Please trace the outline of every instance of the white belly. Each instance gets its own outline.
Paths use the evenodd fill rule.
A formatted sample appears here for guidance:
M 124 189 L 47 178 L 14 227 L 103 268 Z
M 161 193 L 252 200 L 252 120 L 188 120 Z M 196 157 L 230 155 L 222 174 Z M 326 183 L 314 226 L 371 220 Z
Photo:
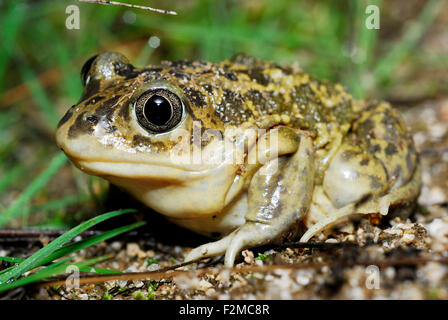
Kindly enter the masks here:
M 208 216 L 193 218 L 178 218 L 166 217 L 172 222 L 178 225 L 203 235 L 215 238 L 225 236 L 237 228 L 245 223 L 245 216 L 248 208 L 247 197 L 247 193 L 242 193 L 240 197 L 225 207 L 225 209 L 219 213 L 213 216 Z

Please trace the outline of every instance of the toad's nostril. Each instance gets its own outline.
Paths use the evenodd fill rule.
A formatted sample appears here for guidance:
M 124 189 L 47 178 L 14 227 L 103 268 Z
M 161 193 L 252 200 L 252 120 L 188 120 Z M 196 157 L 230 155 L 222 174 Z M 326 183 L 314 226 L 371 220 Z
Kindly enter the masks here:
M 87 122 L 92 125 L 96 125 L 98 122 L 98 117 L 95 115 L 89 115 L 85 117 L 86 122 Z

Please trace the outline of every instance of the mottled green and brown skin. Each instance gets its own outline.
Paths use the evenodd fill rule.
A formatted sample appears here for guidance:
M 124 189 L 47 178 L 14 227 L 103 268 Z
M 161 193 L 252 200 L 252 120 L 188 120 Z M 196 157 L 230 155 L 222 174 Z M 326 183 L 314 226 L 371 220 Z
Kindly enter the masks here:
M 122 54 L 103 53 L 88 63 L 83 70 L 85 89 L 79 103 L 72 107 L 61 120 L 56 135 L 58 145 L 81 170 L 103 177 L 126 189 L 137 198 L 178 224 L 200 233 L 221 239 L 192 250 L 187 260 L 226 253 L 226 265 L 233 265 L 236 254 L 243 248 L 302 236 L 301 240 L 306 241 L 320 231 L 354 214 L 388 213 L 389 207 L 409 204 L 417 198 L 420 187 L 420 168 L 411 137 L 397 113 L 386 102 L 366 103 L 354 101 L 341 85 L 324 82 L 291 67 L 284 67 L 243 55 L 218 64 L 192 61 L 164 62 L 158 66 L 134 68 Z M 208 132 L 215 132 L 234 144 L 242 140 L 229 139 L 229 129 L 265 129 L 265 134 L 257 136 L 254 142 L 244 144 L 244 163 L 225 163 L 205 164 L 173 162 L 171 157 L 178 149 L 181 139 L 173 139 L 177 132 L 186 132 L 191 147 L 213 154 L 224 141 L 208 137 Z M 179 124 L 168 132 L 156 133 L 145 130 L 136 119 L 135 102 L 142 94 L 156 85 L 167 89 L 182 100 L 185 109 Z M 253 163 L 247 161 L 251 154 L 260 151 L 266 155 L 266 161 Z M 278 149 L 268 142 L 274 135 L 278 142 Z M 308 230 L 301 235 L 300 226 Z

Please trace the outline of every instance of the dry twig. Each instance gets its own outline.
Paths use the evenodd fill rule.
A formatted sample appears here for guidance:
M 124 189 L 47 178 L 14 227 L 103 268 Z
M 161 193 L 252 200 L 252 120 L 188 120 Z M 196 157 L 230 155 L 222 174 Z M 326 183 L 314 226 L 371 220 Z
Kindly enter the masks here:
M 83 2 L 94 3 L 106 5 L 113 5 L 126 7 L 139 9 L 151 11 L 160 13 L 165 14 L 173 15 L 177 15 L 178 14 L 174 11 L 166 10 L 154 8 L 147 6 L 143 6 L 131 4 L 124 3 L 115 1 L 101 0 L 79 0 L 77 1 Z
M 35 241 L 39 241 L 42 237 L 48 237 L 49 239 L 53 239 L 58 237 L 68 231 L 66 230 L 45 230 L 23 229 L 0 229 L 0 242 L 6 242 L 27 241 L 31 242 Z M 79 235 L 84 237 L 97 235 L 102 233 L 101 231 L 87 230 Z
M 377 261 L 363 261 L 332 265 L 328 263 L 309 263 L 289 264 L 254 266 L 250 266 L 242 268 L 227 268 L 222 270 L 227 270 L 231 273 L 263 273 L 272 272 L 279 269 L 289 270 L 306 269 L 319 269 L 325 266 L 330 267 L 340 266 L 347 267 L 352 267 L 356 265 L 368 266 L 373 264 L 381 268 L 385 268 L 391 266 L 401 266 L 418 265 L 430 262 L 436 262 L 444 264 L 448 264 L 448 259 L 444 258 L 438 259 L 425 258 L 417 257 L 418 258 L 396 259 Z M 208 268 L 193 270 L 173 270 L 196 261 L 180 264 L 157 271 L 143 272 L 126 273 L 110 275 L 106 274 L 102 275 L 89 275 L 80 277 L 79 284 L 88 284 L 102 283 L 113 280 L 120 281 L 144 280 L 157 281 L 168 279 L 184 274 L 197 276 L 205 274 L 214 274 L 219 272 L 217 268 Z M 44 282 L 39 284 L 39 286 L 49 287 L 54 286 L 65 285 L 66 278 Z

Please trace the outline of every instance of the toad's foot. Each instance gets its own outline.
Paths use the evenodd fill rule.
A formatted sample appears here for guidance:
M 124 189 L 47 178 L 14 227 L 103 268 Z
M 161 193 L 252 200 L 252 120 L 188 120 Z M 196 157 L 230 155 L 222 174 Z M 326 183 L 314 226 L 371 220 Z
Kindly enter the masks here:
M 280 242 L 286 238 L 291 238 L 297 235 L 299 222 L 308 211 L 313 191 L 314 166 L 312 142 L 310 138 L 303 136 L 300 140 L 299 148 L 293 155 L 283 156 L 269 161 L 255 174 L 250 184 L 248 192 L 248 211 L 246 215 L 246 223 L 227 236 L 218 241 L 203 245 L 191 251 L 186 257 L 185 262 L 225 253 L 225 265 L 229 267 L 233 266 L 236 256 L 242 249 L 279 241 Z

